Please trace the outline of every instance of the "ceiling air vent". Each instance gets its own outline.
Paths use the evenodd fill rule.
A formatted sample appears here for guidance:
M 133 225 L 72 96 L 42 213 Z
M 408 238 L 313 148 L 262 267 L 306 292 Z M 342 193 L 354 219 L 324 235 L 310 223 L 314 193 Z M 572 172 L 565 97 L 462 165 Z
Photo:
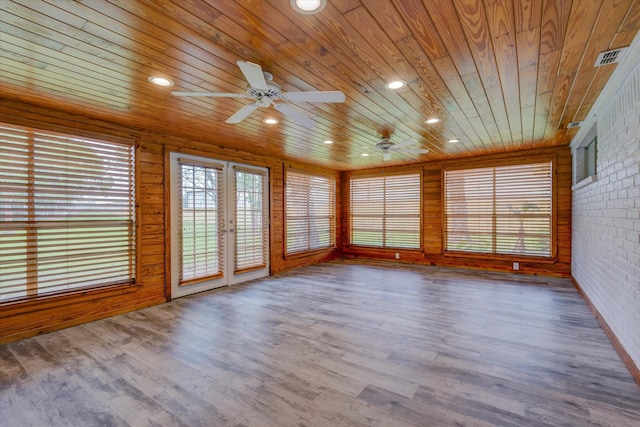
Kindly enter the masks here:
M 624 55 L 624 53 L 627 49 L 627 47 L 606 51 L 600 53 L 594 65 L 596 67 L 609 64 L 617 63 L 621 60 Z
M 575 122 L 570 122 L 567 126 L 568 129 L 572 128 L 576 128 L 581 126 L 583 122 L 581 121 L 573 121 Z

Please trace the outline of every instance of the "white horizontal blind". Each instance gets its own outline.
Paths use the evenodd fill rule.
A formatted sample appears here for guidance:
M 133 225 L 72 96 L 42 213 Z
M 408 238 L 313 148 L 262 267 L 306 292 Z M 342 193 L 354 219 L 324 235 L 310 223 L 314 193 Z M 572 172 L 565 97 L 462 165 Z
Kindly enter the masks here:
M 224 263 L 224 231 L 225 220 L 224 215 L 224 177 L 222 165 L 193 163 L 188 160 L 179 159 L 179 204 L 180 208 L 178 232 L 178 240 L 181 246 L 179 281 L 180 286 L 213 278 L 222 275 Z
M 286 220 L 286 253 L 290 254 L 332 247 L 335 245 L 335 180 L 322 176 L 313 175 L 303 172 L 288 170 L 286 176 L 286 196 L 285 200 Z
M 235 210 L 235 273 L 262 268 L 267 265 L 268 249 L 268 205 L 267 201 L 268 191 L 267 176 L 264 172 L 236 167 L 234 171 L 235 175 L 234 184 L 234 192 L 236 196 Z
M 416 249 L 420 248 L 421 218 L 421 177 L 420 172 L 402 175 L 352 177 L 350 181 L 350 245 L 356 245 L 389 248 L 403 248 Z
M 0 265 L 0 302 L 74 290 L 135 282 L 135 192 L 134 149 L 133 145 L 88 139 L 11 125 L 0 124 Z
M 537 256 L 551 257 L 552 209 L 552 162 L 458 170 L 445 170 L 444 175 L 445 194 L 444 199 L 445 242 L 447 251 L 456 251 Z

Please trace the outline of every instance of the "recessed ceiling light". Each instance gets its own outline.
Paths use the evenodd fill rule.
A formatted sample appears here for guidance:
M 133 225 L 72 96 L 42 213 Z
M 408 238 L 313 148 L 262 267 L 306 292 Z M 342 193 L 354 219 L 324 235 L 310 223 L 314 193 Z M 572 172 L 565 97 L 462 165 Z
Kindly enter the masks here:
M 278 122 L 278 120 L 273 118 L 268 118 L 263 120 L 263 122 L 267 124 L 277 124 Z
M 295 11 L 299 13 L 306 14 L 312 14 L 317 13 L 324 9 L 326 5 L 326 0 L 290 0 L 291 4 Z
M 460 139 L 452 138 L 454 139 L 449 139 L 448 142 L 451 143 L 455 143 L 460 142 Z
M 392 81 L 385 84 L 385 87 L 386 89 L 395 90 L 399 89 L 405 86 L 406 84 L 406 82 L 401 80 L 396 80 L 398 81 Z
M 362 153 L 361 156 L 363 157 L 367 157 L 370 155 L 367 153 Z
M 429 124 L 433 124 L 439 122 L 439 119 L 437 118 L 430 118 L 426 120 L 425 119 L 425 123 Z
M 168 87 L 173 86 L 174 82 L 170 79 L 158 76 L 150 76 L 148 79 L 150 82 L 159 86 Z
M 333 141 L 331 140 L 326 140 L 322 142 L 325 144 L 333 144 Z

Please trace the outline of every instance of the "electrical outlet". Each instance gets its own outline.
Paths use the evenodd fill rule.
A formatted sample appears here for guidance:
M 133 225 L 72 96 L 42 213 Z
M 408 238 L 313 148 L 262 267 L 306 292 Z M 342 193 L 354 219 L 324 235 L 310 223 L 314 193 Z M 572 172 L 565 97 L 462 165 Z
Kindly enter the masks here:
M 513 262 L 513 270 L 518 270 L 520 269 L 519 262 Z
M 397 251 L 395 254 L 395 259 L 400 259 L 400 255 Z

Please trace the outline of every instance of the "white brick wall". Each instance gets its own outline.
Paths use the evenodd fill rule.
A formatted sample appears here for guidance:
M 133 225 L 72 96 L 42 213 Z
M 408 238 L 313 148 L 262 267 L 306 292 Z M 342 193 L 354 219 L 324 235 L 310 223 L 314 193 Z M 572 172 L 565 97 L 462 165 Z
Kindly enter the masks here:
M 593 111 L 597 127 L 597 180 L 588 184 L 574 189 L 572 205 L 572 274 L 634 361 L 640 368 L 640 61 L 634 58 L 635 63 L 617 90 L 597 104 L 601 111 Z

